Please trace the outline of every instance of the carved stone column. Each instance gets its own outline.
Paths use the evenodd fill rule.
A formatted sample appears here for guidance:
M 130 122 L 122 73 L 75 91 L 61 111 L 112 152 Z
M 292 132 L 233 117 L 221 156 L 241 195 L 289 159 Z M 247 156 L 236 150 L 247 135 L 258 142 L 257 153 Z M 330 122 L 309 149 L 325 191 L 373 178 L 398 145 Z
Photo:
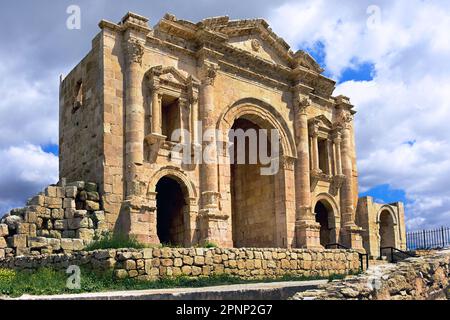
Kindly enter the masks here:
M 295 109 L 295 120 L 294 124 L 295 128 L 297 152 L 297 160 L 295 166 L 295 183 L 296 205 L 296 241 L 297 247 L 306 248 L 320 248 L 320 225 L 316 222 L 312 213 L 311 200 L 309 146 L 308 122 L 306 109 L 311 105 L 311 100 L 296 94 Z
M 200 170 L 201 205 L 200 214 L 202 222 L 201 235 L 201 242 L 212 242 L 221 246 L 232 246 L 230 222 L 230 217 L 227 215 L 222 215 L 219 206 L 220 194 L 218 191 L 218 168 L 217 145 L 215 133 L 215 117 L 214 84 L 217 74 L 217 66 L 213 64 L 204 63 L 200 72 L 201 76 L 200 97 L 200 111 L 202 119 L 203 129 L 203 137 L 202 141 L 203 151 L 203 158 L 201 162 Z
M 142 91 L 141 82 L 142 84 L 141 67 L 142 59 L 144 52 L 144 47 L 140 40 L 133 38 L 128 33 L 125 45 L 126 52 L 125 93 L 125 149 L 126 183 L 126 199 L 140 195 L 137 179 L 137 167 L 143 165 L 144 153 L 144 127 L 145 113 L 143 105 Z
M 310 125 L 311 145 L 311 149 L 312 155 L 311 153 L 312 163 L 312 171 L 316 172 L 320 172 L 321 171 L 319 167 L 319 161 L 318 140 L 318 126 L 314 123 Z
M 151 113 L 152 119 L 152 133 L 159 134 L 159 136 L 162 132 L 162 128 L 161 115 L 162 112 L 161 107 L 162 98 L 158 91 L 159 91 L 159 85 L 157 84 L 153 84 L 152 89 L 152 115 Z
M 341 133 L 337 129 L 333 137 L 334 150 L 335 168 L 335 174 L 338 175 L 342 175 L 342 170 L 341 151 L 341 141 L 342 141 L 341 137 Z
M 342 241 L 345 245 L 354 249 L 363 251 L 362 240 L 361 233 L 362 229 L 356 225 L 355 220 L 356 209 L 353 195 L 354 189 L 353 185 L 354 181 L 353 175 L 352 152 L 352 140 L 351 133 L 353 118 L 351 111 L 351 105 L 345 103 L 338 105 L 339 115 L 339 120 L 338 124 L 341 128 L 342 136 L 342 151 L 341 149 L 342 172 L 345 177 L 341 190 L 341 216 L 343 229 L 341 233 Z

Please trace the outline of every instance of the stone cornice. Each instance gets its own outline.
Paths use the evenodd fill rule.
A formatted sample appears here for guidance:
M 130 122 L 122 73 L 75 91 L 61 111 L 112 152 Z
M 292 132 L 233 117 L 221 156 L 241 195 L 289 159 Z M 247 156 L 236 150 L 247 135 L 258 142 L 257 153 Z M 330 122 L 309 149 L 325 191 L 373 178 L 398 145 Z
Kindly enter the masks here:
M 319 73 L 323 71 L 310 55 L 302 51 L 293 54 L 288 45 L 283 39 L 276 36 L 265 21 L 260 19 L 230 21 L 228 17 L 223 17 L 206 19 L 196 24 L 182 20 L 177 20 L 175 16 L 167 14 L 158 23 L 152 32 L 150 28 L 145 28 L 143 24 L 148 22 L 140 16 L 133 14 L 127 14 L 121 23 L 116 24 L 103 20 L 99 25 L 103 29 L 107 28 L 117 32 L 123 32 L 127 27 L 146 32 L 147 45 L 153 44 L 161 49 L 165 48 L 202 60 L 209 59 L 222 66 L 222 70 L 239 76 L 248 77 L 263 84 L 285 90 L 297 85 L 311 88 L 310 96 L 317 104 L 332 108 L 334 102 L 332 96 L 336 82 Z M 228 43 L 228 38 L 241 34 L 258 34 L 265 41 L 287 62 L 288 67 L 262 58 Z

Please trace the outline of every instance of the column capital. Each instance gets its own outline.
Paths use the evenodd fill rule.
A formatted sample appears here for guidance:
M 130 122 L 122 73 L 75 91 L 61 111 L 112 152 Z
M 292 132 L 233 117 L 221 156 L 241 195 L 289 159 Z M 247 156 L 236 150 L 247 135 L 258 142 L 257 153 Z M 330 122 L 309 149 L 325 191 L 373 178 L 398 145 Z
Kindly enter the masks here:
M 305 96 L 299 95 L 298 95 L 295 100 L 294 103 L 295 112 L 298 114 L 305 114 L 306 116 L 307 108 L 310 107 L 312 104 L 312 102 L 310 98 Z
M 348 129 L 351 127 L 354 117 L 350 111 L 346 110 L 343 109 L 339 114 L 336 122 L 336 126 L 337 128 Z
M 340 144 L 342 141 L 342 134 L 340 130 L 341 128 L 339 128 L 339 127 L 335 129 L 331 136 L 331 138 L 335 144 Z
M 217 76 L 217 72 L 219 69 L 218 65 L 210 63 L 204 63 L 199 72 L 199 74 L 201 81 L 202 85 L 214 85 L 215 80 Z
M 144 42 L 136 38 L 129 38 L 126 42 L 126 51 L 128 59 L 127 59 L 130 64 L 135 63 L 141 65 L 142 65 L 143 57 L 145 52 L 145 48 L 143 43 Z
M 309 123 L 309 135 L 314 138 L 317 138 L 319 134 L 319 124 L 315 121 L 313 121 Z

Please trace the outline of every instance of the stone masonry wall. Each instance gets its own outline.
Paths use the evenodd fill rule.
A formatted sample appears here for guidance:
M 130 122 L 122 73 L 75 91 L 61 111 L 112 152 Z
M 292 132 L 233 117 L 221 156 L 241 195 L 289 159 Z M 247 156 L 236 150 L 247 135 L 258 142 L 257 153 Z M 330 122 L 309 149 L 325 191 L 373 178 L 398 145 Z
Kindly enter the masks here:
M 338 300 L 343 299 L 366 300 L 421 300 L 450 299 L 450 251 L 437 252 L 417 258 L 409 258 L 397 264 L 382 265 L 371 268 L 366 273 L 343 280 L 334 281 L 325 285 L 317 290 L 311 290 L 296 294 L 293 298 L 295 300 Z
M 86 245 L 107 228 L 104 213 L 101 209 L 101 200 L 95 183 L 86 183 L 81 181 L 65 184 L 64 179 L 59 185 L 49 186 L 42 192 L 29 200 L 26 207 L 12 210 L 0 220 L 0 259 L 16 255 L 47 254 L 64 252 L 81 251 Z
M 113 250 L 100 250 L 89 252 L 76 252 L 65 254 L 13 257 L 0 260 L 0 268 L 9 268 L 19 270 L 33 270 L 43 267 L 51 267 L 64 270 L 70 265 L 78 265 L 97 270 L 114 269 L 114 277 L 119 278 L 136 278 L 140 280 L 154 280 L 162 277 L 179 276 L 183 275 L 192 277 L 227 274 L 244 278 L 273 277 L 287 275 L 319 276 L 324 277 L 337 274 L 346 274 L 359 271 L 359 257 L 357 251 L 345 250 L 268 249 L 247 249 L 193 248 L 189 249 L 177 248 L 150 248 L 139 250 L 133 249 Z

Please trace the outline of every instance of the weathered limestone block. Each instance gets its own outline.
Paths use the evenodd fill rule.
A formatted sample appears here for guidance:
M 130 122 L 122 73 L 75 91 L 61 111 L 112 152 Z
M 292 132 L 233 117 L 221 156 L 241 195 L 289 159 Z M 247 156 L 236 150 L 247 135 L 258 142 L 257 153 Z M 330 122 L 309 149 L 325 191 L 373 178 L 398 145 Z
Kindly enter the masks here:
M 66 184 L 66 188 L 69 187 L 75 187 L 79 190 L 78 191 L 84 190 L 85 186 L 85 182 L 83 181 L 74 181 L 76 182 L 71 182 Z
M 44 206 L 45 204 L 45 196 L 43 195 L 37 195 L 35 196 L 29 200 L 27 204 L 29 205 Z
M 37 249 L 44 248 L 48 246 L 48 243 L 47 238 L 41 237 L 29 237 L 28 240 L 28 247 L 32 249 Z
M 130 259 L 128 260 L 126 260 L 124 264 L 126 270 L 135 270 L 136 268 L 136 262 L 134 260 Z
M 7 243 L 4 237 L 0 237 L 0 249 L 3 249 L 7 247 Z
M 91 229 L 85 228 L 81 228 L 77 230 L 76 231 L 76 237 L 85 241 L 85 242 L 89 242 L 93 240 L 95 233 L 95 231 Z
M 86 200 L 85 204 L 86 210 L 92 211 L 96 211 L 100 210 L 100 206 L 98 202 L 90 201 L 91 200 Z
M 37 223 L 38 217 L 37 213 L 33 211 L 27 210 L 25 213 L 25 218 L 24 220 L 29 223 Z
M 97 193 L 99 192 L 87 192 L 87 200 L 93 201 L 95 202 L 99 202 L 100 198 L 99 194 Z
M 60 239 L 56 239 L 52 238 L 54 239 L 47 239 L 48 245 L 52 247 L 52 250 L 57 251 L 61 249 L 61 241 Z
M 151 248 L 147 248 L 143 249 L 143 258 L 145 259 L 149 259 L 153 258 L 153 249 Z
M 6 224 L 0 224 L 0 237 L 5 237 L 9 235 L 8 225 Z
M 105 220 L 105 216 L 104 211 L 95 211 L 92 216 L 93 221 L 97 223 Z
M 23 248 L 27 247 L 27 240 L 28 236 L 26 235 L 21 234 L 17 234 L 10 237 L 7 239 L 10 241 L 9 246 L 15 248 Z
M 97 184 L 91 182 L 87 182 L 86 184 L 85 182 L 85 186 L 84 189 L 88 192 L 96 192 L 97 190 Z
M 68 209 L 70 208 L 74 209 L 76 208 L 76 204 L 74 199 L 72 198 L 64 198 L 63 203 L 63 207 L 64 209 Z
M 65 189 L 65 196 L 66 198 L 70 198 L 75 199 L 77 195 L 78 190 L 76 186 L 66 186 Z
M 0 260 L 5 258 L 6 254 L 5 250 L 4 249 L 0 249 Z
M 16 230 L 18 226 L 23 220 L 20 216 L 12 215 L 8 215 L 10 216 L 6 216 L 3 220 L 4 224 L 6 224 L 7 225 L 9 230 Z
M 52 238 L 57 239 L 61 239 L 62 235 L 61 237 L 61 232 L 57 230 L 50 230 L 49 233 L 49 237 Z
M 52 197 L 46 196 L 45 199 L 45 206 L 49 208 L 50 209 L 57 209 L 62 208 L 62 198 L 56 197 Z
M 56 230 L 60 230 L 61 231 L 67 229 L 67 220 L 55 220 L 53 224 L 53 228 Z
M 75 238 L 76 234 L 75 230 L 65 230 L 63 231 L 62 232 L 62 237 L 65 238 Z
M 128 276 L 128 272 L 124 269 L 118 269 L 114 271 L 114 274 L 115 278 L 120 279 L 126 279 Z

